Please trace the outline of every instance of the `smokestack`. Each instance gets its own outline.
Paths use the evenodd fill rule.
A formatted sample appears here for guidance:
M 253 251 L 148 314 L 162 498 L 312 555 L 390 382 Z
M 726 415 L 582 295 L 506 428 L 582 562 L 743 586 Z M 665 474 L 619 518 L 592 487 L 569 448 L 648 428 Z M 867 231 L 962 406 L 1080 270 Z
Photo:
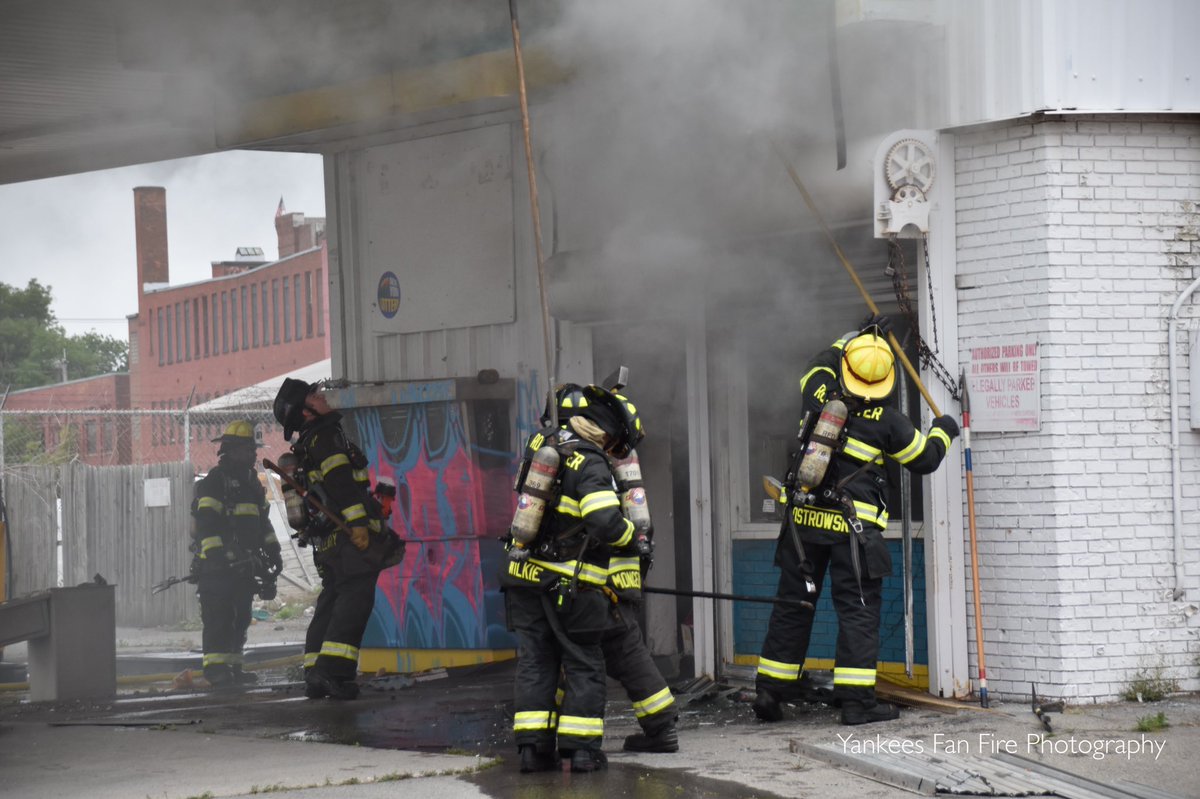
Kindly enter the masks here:
M 146 283 L 169 283 L 167 224 L 165 201 L 165 187 L 135 187 L 134 191 L 135 199 L 135 225 L 139 294 Z

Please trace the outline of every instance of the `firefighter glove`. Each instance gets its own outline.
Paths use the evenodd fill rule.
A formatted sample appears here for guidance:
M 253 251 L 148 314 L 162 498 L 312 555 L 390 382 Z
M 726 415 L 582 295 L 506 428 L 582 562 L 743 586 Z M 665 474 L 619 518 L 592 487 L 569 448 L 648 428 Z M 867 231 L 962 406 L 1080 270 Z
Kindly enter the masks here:
M 865 317 L 859 326 L 860 332 L 865 333 L 870 332 L 872 328 L 876 328 L 882 337 L 886 337 L 892 330 L 892 322 L 888 316 L 879 314 L 873 314 Z
M 257 592 L 260 599 L 266 601 L 274 600 L 277 596 L 277 584 L 273 579 L 262 583 Z
M 269 546 L 265 548 L 265 556 L 272 575 L 278 575 L 283 569 L 281 550 L 280 546 Z
M 940 428 L 946 432 L 952 440 L 958 436 L 960 432 L 958 424 L 952 416 L 947 415 L 943 415 L 933 419 L 932 426 Z
M 369 545 L 369 529 L 365 526 L 350 526 L 350 538 L 353 545 L 360 551 L 366 550 Z

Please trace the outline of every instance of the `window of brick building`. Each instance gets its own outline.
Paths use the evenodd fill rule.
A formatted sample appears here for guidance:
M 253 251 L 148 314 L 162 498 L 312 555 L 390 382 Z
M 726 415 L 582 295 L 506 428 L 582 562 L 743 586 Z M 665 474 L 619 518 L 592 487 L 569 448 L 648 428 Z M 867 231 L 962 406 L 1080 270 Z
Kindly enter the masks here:
M 259 320 L 258 311 L 259 307 L 257 289 L 257 284 L 252 284 L 250 288 L 251 336 L 251 346 L 255 348 L 259 347 Z
M 160 306 L 156 311 L 157 340 L 158 352 L 158 363 L 161 367 L 164 363 L 165 356 L 164 349 L 163 309 Z M 153 336 L 151 340 L 153 342 Z
M 269 307 L 268 284 L 265 280 L 260 286 L 261 304 L 261 341 L 263 347 L 268 346 L 269 342 Z
M 238 293 L 236 289 L 229 291 L 230 297 L 231 339 L 231 350 L 236 353 L 239 349 L 239 331 L 238 300 Z
M 302 296 L 302 289 L 299 272 L 293 276 L 294 300 L 294 306 L 295 320 L 293 329 L 295 340 L 301 340 L 302 336 L 302 321 L 303 317 Z
M 282 280 L 282 312 L 284 332 L 284 342 L 290 342 L 292 338 L 291 331 L 291 316 L 289 312 L 289 299 L 290 295 L 289 288 L 289 278 L 285 276 Z
M 218 297 L 216 293 L 211 294 L 211 308 L 212 318 L 211 329 L 212 341 L 211 352 L 213 356 L 219 355 L 220 349 L 220 344 L 219 323 L 220 319 Z
M 305 333 L 306 337 L 313 337 L 313 332 L 314 315 L 313 311 L 312 272 L 306 272 L 304 286 L 305 316 Z
M 241 298 L 241 323 L 242 329 L 241 344 L 243 351 L 250 348 L 249 340 L 250 316 L 248 304 L 248 292 L 246 286 L 242 286 L 240 290 Z M 254 302 L 249 304 L 253 306 Z
M 171 306 L 166 306 L 166 360 L 167 364 L 174 364 L 173 334 L 173 310 Z
M 202 344 L 200 303 L 199 298 L 193 298 L 192 302 L 193 350 L 193 357 L 198 360 L 201 356 Z
M 184 320 L 183 325 L 183 339 L 184 343 L 183 360 L 190 361 L 192 358 L 192 308 L 191 303 L 185 301 L 183 304 Z
M 228 322 L 228 294 L 225 292 L 221 292 L 221 323 L 220 327 L 221 333 L 221 353 L 228 353 L 229 349 Z
M 271 293 L 272 311 L 271 316 L 272 338 L 272 343 L 276 344 L 280 343 L 280 318 L 279 295 L 279 280 L 274 278 L 271 282 Z
M 202 338 L 203 342 L 202 349 L 203 357 L 208 357 L 210 353 L 210 349 L 208 303 L 208 296 L 201 297 L 201 316 L 203 320 L 202 329 Z
M 316 270 L 315 286 L 316 310 L 316 333 L 318 337 L 324 336 L 325 332 L 324 328 L 325 324 L 323 302 L 323 294 L 322 269 Z
M 174 354 L 175 362 L 179 363 L 183 362 L 183 332 L 184 328 L 182 308 L 180 303 L 174 303 L 174 345 Z

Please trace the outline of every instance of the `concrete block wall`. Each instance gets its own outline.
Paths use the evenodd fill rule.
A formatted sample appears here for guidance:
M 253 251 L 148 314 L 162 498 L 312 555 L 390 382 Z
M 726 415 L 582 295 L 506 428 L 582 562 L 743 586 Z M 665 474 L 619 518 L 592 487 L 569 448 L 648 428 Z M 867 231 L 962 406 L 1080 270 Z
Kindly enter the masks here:
M 1182 601 L 1173 601 L 1171 462 L 1167 367 L 1167 318 L 1176 296 L 1200 274 L 1200 123 L 1166 116 L 1125 115 L 1060 117 L 1008 122 L 955 134 L 957 285 L 960 360 L 968 365 L 972 347 L 999 337 L 1036 338 L 1041 356 L 1041 427 L 1039 432 L 975 434 L 973 441 L 985 649 L 992 692 L 1026 697 L 1033 681 L 1043 695 L 1095 701 L 1116 700 L 1135 677 L 1158 670 L 1186 690 L 1199 689 L 1200 613 L 1200 436 L 1187 425 L 1187 344 L 1200 319 L 1196 300 L 1183 306 L 1178 358 L 1186 580 Z M 972 675 L 976 662 L 969 573 L 967 583 Z

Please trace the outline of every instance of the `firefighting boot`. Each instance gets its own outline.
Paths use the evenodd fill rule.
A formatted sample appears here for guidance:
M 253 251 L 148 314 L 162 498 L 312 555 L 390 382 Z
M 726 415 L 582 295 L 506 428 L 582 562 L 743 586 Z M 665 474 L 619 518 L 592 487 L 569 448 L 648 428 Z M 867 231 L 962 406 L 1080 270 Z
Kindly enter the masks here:
M 577 749 L 571 754 L 571 772 L 591 772 L 606 769 L 608 764 L 606 755 L 600 749 Z
M 560 769 L 560 763 L 555 752 L 551 751 L 541 751 L 534 745 L 523 745 L 519 747 L 520 761 L 520 773 L 527 773 L 549 771 Z
M 876 701 L 870 704 L 855 700 L 843 699 L 841 705 L 841 724 L 846 725 L 856 725 L 897 719 L 900 715 L 898 707 L 890 703 Z
M 247 685 L 257 683 L 259 678 L 257 674 L 253 672 L 245 672 L 240 664 L 231 667 L 232 678 L 234 683 L 241 685 Z
M 755 715 L 763 722 L 777 722 L 783 720 L 783 711 L 778 697 L 770 691 L 760 688 L 752 705 Z
M 679 750 L 678 736 L 675 724 L 673 723 L 651 735 L 642 732 L 630 735 L 625 738 L 623 747 L 625 751 L 656 753 L 673 753 Z
M 328 683 L 328 679 L 314 670 L 310 668 L 305 675 L 305 696 L 310 699 L 320 699 L 329 696 Z
M 337 700 L 353 700 L 358 698 L 360 688 L 353 678 L 340 678 L 331 676 L 313 667 L 305 676 L 306 687 L 305 694 L 308 698 L 318 698 L 327 697 Z
M 235 683 L 232 671 L 228 665 L 224 664 L 215 664 L 204 667 L 203 674 L 211 687 L 216 688 L 225 688 L 232 687 Z

